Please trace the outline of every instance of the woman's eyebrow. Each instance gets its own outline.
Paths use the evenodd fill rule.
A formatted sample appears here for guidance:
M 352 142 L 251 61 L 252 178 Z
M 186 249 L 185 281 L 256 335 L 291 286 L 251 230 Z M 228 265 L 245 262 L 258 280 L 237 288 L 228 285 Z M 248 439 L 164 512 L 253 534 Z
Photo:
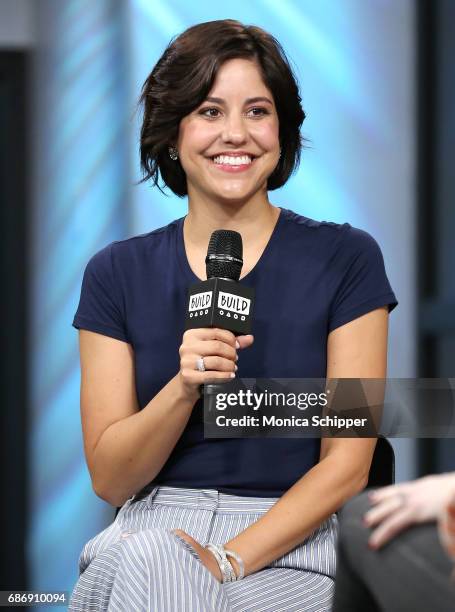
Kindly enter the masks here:
M 259 96 L 260 97 L 256 97 L 248 98 L 245 102 L 245 104 L 248 104 L 260 102 L 265 102 L 271 104 L 273 104 L 271 100 L 267 97 Z M 205 101 L 208 102 L 219 104 L 224 104 L 225 100 L 221 98 L 215 97 L 207 97 Z

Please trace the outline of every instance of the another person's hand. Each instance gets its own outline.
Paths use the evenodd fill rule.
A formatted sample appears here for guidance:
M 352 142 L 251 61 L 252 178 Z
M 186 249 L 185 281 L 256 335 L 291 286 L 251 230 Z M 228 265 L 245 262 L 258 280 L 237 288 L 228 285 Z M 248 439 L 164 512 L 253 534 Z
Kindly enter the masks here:
M 455 490 L 455 473 L 447 473 L 445 474 L 428 476 L 412 481 L 377 489 L 369 494 L 370 503 L 375 507 L 368 510 L 364 517 L 364 524 L 369 527 L 376 527 L 369 538 L 369 547 L 378 549 L 402 531 L 414 524 L 437 520 L 443 508 L 447 506 Z
M 199 386 L 211 380 L 218 379 L 227 381 L 232 378 L 231 374 L 236 372 L 237 349 L 242 349 L 251 345 L 254 339 L 252 335 L 235 336 L 231 331 L 215 328 L 188 329 L 183 335 L 182 343 L 179 349 L 180 359 L 180 378 L 185 392 L 192 397 L 199 395 Z M 205 371 L 198 371 L 197 366 L 197 360 L 202 357 L 204 361 Z
M 221 581 L 221 572 L 218 563 L 210 550 L 204 547 L 188 534 L 182 530 L 176 528 L 173 533 L 188 543 L 195 551 L 198 555 L 201 562 L 220 583 Z
M 448 555 L 455 564 L 455 491 L 449 500 L 448 504 L 443 508 L 438 518 L 438 531 L 441 543 Z M 452 580 L 455 580 L 455 565 L 452 575 Z

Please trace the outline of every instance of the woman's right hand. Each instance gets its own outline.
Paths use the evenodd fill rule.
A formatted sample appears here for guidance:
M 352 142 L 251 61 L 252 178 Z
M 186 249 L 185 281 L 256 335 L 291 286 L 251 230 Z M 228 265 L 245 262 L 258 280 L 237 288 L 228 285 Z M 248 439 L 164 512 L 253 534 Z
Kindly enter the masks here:
M 191 397 L 199 397 L 199 386 L 215 379 L 230 380 L 237 369 L 236 362 L 238 358 L 237 350 L 250 346 L 254 340 L 253 335 L 246 335 L 236 336 L 230 331 L 218 328 L 200 328 L 186 330 L 179 350 L 180 358 L 180 378 L 184 391 Z M 203 357 L 206 370 L 202 372 L 197 369 L 197 359 Z

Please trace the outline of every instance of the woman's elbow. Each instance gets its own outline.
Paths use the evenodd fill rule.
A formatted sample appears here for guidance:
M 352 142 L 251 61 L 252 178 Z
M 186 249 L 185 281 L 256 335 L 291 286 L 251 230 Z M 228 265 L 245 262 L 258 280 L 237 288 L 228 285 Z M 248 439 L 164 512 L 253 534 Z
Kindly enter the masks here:
M 109 504 L 115 507 L 121 507 L 127 500 L 130 496 L 123 494 L 121 494 L 117 491 L 112 490 L 112 488 L 101 484 L 100 482 L 92 478 L 92 488 L 97 497 L 98 497 Z
M 366 474 L 362 474 L 359 479 L 357 494 L 363 491 L 367 486 L 368 484 L 369 475 L 367 472 Z
M 358 472 L 352 477 L 351 482 L 351 488 L 352 490 L 351 497 L 356 495 L 360 493 L 367 487 L 369 476 L 369 472 L 363 470 Z

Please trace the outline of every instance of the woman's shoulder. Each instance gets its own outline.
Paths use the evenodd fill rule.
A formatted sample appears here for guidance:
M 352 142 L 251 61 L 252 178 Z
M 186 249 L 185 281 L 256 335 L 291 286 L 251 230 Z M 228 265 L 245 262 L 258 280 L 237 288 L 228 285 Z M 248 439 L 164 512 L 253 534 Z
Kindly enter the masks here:
M 131 262 L 139 257 L 150 257 L 153 252 L 159 250 L 161 255 L 164 255 L 164 251 L 172 247 L 172 240 L 182 219 L 176 219 L 168 224 L 145 233 L 127 237 L 123 239 L 112 241 L 94 253 L 89 262 L 90 265 L 102 267 Z
M 354 226 L 348 222 L 339 222 L 324 220 L 317 220 L 303 215 L 289 209 L 282 208 L 283 217 L 287 225 L 288 231 L 292 232 L 302 238 L 313 241 L 321 249 L 328 250 L 332 252 L 336 251 L 340 248 L 351 250 L 363 250 L 378 247 L 376 240 L 368 231 Z
M 110 244 L 111 249 L 117 252 L 142 249 L 146 249 L 162 243 L 174 236 L 182 220 L 180 217 L 163 226 L 155 229 L 148 232 L 128 237 L 124 239 L 115 241 Z

